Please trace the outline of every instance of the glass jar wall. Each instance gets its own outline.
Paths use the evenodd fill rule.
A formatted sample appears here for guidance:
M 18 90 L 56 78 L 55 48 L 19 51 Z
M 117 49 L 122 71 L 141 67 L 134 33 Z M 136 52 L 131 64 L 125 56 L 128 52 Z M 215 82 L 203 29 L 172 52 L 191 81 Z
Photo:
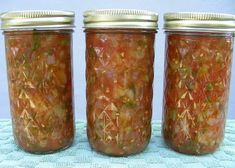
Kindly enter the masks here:
M 8 78 L 10 103 L 14 137 L 18 146 L 26 151 L 34 153 L 49 153 L 70 146 L 73 141 L 74 133 L 73 102 L 72 72 L 71 68 L 72 46 L 72 29 L 65 29 L 43 30 L 27 30 L 24 26 L 24 30 L 21 29 L 17 30 L 9 28 L 4 29 Z M 26 15 L 45 15 L 45 11 L 29 12 L 24 11 L 20 13 L 15 13 L 13 12 L 7 13 L 2 17 L 9 19 L 13 19 L 16 15 L 19 16 L 24 13 Z M 49 17 L 55 17 L 51 13 Z
M 102 28 L 96 29 L 90 27 L 85 29 L 86 35 L 86 61 L 87 65 L 86 69 L 87 91 L 87 132 L 89 141 L 92 148 L 100 152 L 110 155 L 120 156 L 134 154 L 140 152 L 145 149 L 149 142 L 151 134 L 152 100 L 153 90 L 152 91 L 153 73 L 154 49 L 155 29 L 130 29 L 118 28 L 106 29 Z
M 211 153 L 217 149 L 223 140 L 228 103 L 230 80 L 233 45 L 233 32 L 221 29 L 210 32 L 205 32 L 205 30 L 211 31 L 209 27 L 205 27 L 200 22 L 196 24 L 201 30 L 195 30 L 195 27 L 192 28 L 184 22 L 178 26 L 171 27 L 171 19 L 175 17 L 179 24 L 181 20 L 197 20 L 194 18 L 209 19 L 207 18 L 221 19 L 223 15 L 207 14 L 197 14 L 177 13 L 175 14 L 168 14 L 165 16 L 166 22 L 166 59 L 164 102 L 163 117 L 163 126 L 162 130 L 164 139 L 167 144 L 176 151 L 188 154 L 202 154 Z M 179 29 L 182 27 L 189 26 L 187 31 Z M 204 28 L 204 33 L 201 29 Z M 216 25 L 211 24 L 212 27 Z

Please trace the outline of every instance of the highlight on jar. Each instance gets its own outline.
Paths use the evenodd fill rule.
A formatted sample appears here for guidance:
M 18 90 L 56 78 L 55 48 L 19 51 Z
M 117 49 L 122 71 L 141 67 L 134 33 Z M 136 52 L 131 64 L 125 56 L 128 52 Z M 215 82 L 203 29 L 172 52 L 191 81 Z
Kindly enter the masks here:
M 14 11 L 5 13 L 1 16 L 2 24 L 2 28 L 5 39 L 7 70 L 12 123 L 15 142 L 23 150 L 33 153 L 49 153 L 69 147 L 73 143 L 74 133 L 73 98 L 72 71 L 71 67 L 72 53 L 72 34 L 74 26 L 74 13 L 66 11 Z
M 149 142 L 151 134 L 152 102 L 153 90 L 152 85 L 153 79 L 154 47 L 155 35 L 157 28 L 158 14 L 149 11 L 139 10 L 112 9 L 102 10 L 90 10 L 84 13 L 84 25 L 86 37 L 86 74 L 87 90 L 86 94 L 87 100 L 87 133 L 90 146 L 97 151 L 108 155 L 121 156 L 129 155 L 139 153 L 145 149 Z
M 162 131 L 165 142 L 173 149 L 179 152 L 197 155 L 211 153 L 217 149 L 223 140 L 228 104 L 230 82 L 231 66 L 234 42 L 235 22 L 235 16 L 229 14 L 207 13 L 167 13 L 164 17 L 165 21 L 166 45 L 165 87 L 164 94 L 164 103 Z

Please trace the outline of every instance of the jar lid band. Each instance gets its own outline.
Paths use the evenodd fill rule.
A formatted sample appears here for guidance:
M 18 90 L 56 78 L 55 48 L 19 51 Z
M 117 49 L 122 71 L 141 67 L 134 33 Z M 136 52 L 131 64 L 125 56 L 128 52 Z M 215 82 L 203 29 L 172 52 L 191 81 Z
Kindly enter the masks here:
M 74 12 L 67 11 L 47 10 L 30 10 L 26 11 L 16 11 L 6 12 L 1 15 L 2 24 L 1 25 L 1 29 L 6 30 L 27 29 L 52 29 L 56 28 L 71 29 L 74 27 Z
M 84 12 L 84 28 L 118 28 L 123 29 L 121 28 L 141 29 L 157 29 L 158 27 L 157 20 L 158 22 L 158 14 L 148 11 L 144 10 L 126 9 L 101 9 L 97 10 L 91 10 Z
M 206 13 L 186 12 L 180 12 L 176 13 L 166 13 L 164 16 L 164 22 L 165 20 L 164 29 L 167 31 L 191 31 L 212 32 L 235 32 L 235 15 L 219 13 Z

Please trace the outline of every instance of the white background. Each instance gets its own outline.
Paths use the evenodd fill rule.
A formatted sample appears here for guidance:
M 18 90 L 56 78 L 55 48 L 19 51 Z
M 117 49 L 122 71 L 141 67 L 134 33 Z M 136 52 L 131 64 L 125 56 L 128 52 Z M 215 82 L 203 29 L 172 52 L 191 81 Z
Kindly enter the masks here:
M 165 41 L 164 33 L 162 29 L 163 25 L 163 13 L 168 12 L 191 11 L 228 13 L 235 14 L 235 0 L 82 0 L 11 0 L 1 0 L 0 5 L 0 13 L 3 12 L 12 10 L 47 9 L 54 9 L 76 11 L 76 27 L 74 35 L 74 56 L 74 78 L 75 100 L 75 107 L 76 119 L 85 119 L 86 110 L 85 87 L 85 38 L 82 27 L 83 25 L 83 19 L 82 15 L 85 10 L 101 8 L 129 8 L 150 10 L 159 13 L 159 31 L 156 37 L 155 71 L 154 88 L 153 111 L 153 119 L 161 119 L 163 90 L 164 60 L 164 45 Z M 4 38 L 0 35 L 0 118 L 10 118 L 9 102 L 7 86 L 6 64 L 5 59 Z M 228 117 L 235 119 L 235 65 L 233 67 L 230 96 L 229 111 Z M 233 66 L 235 63 L 233 60 Z

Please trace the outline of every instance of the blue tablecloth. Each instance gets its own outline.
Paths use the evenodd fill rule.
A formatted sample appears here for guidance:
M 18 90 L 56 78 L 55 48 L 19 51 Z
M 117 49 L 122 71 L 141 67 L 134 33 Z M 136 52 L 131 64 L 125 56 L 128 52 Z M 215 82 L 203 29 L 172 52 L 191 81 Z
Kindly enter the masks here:
M 146 150 L 142 153 L 134 156 L 124 157 L 110 157 L 99 154 L 91 150 L 87 141 L 86 130 L 86 124 L 82 121 L 76 122 L 76 135 L 74 143 L 71 147 L 63 151 L 57 153 L 44 155 L 36 155 L 27 153 L 19 149 L 14 143 L 12 134 L 11 121 L 9 120 L 0 120 L 0 168 L 235 168 L 235 120 L 228 120 L 226 127 L 226 132 L 224 141 L 219 150 L 212 154 L 201 156 L 190 156 L 174 152 L 165 145 L 161 137 L 161 125 L 159 121 L 153 121 L 153 131 L 151 141 Z

